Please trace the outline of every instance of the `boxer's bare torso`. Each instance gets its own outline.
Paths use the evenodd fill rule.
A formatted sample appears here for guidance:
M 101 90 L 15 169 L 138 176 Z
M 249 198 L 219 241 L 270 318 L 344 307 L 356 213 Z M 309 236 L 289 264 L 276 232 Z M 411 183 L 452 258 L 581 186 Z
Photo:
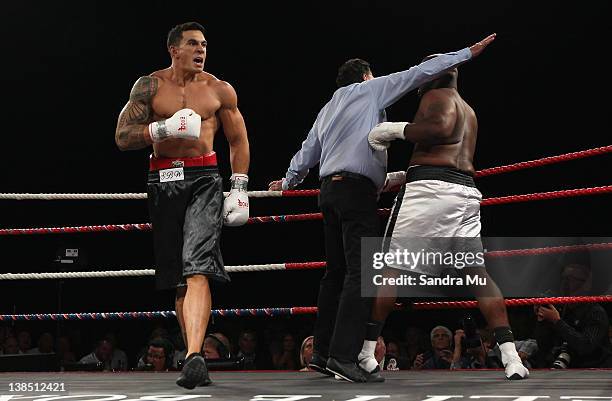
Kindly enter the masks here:
M 130 101 L 119 116 L 118 133 L 119 138 L 129 136 L 129 130 L 134 121 L 144 124 L 169 118 L 180 109 L 188 108 L 193 110 L 202 117 L 202 122 L 199 140 L 171 139 L 153 145 L 155 155 L 159 157 L 193 157 L 212 152 L 214 136 L 220 125 L 219 118 L 216 113 L 229 103 L 231 109 L 231 97 L 235 98 L 234 90 L 230 85 L 205 72 L 196 75 L 193 81 L 180 85 L 172 77 L 172 70 L 168 68 L 139 79 L 134 86 L 130 95 Z M 238 112 L 234 102 L 233 109 Z
M 157 92 L 151 99 L 152 122 L 169 118 L 178 110 L 186 108 L 192 109 L 201 116 L 202 122 L 199 139 L 195 141 L 189 141 L 178 139 L 171 139 L 153 145 L 156 157 L 192 157 L 212 152 L 214 136 L 221 124 L 216 114 L 223 104 L 223 91 L 228 91 L 228 84 L 219 80 L 210 74 L 204 72 L 196 76 L 194 81 L 184 86 L 177 85 L 172 79 L 172 73 L 169 68 L 154 73 L 149 77 L 143 78 L 157 81 Z
M 232 86 L 210 74 L 203 71 L 207 43 L 202 33 L 195 30 L 183 32 L 181 44 L 173 50 L 173 63 L 171 67 L 157 71 L 148 76 L 140 77 L 132 88 L 129 101 L 119 115 L 115 137 L 119 148 L 123 150 L 140 149 L 153 144 L 154 154 L 158 157 L 195 157 L 213 151 L 214 136 L 222 124 L 230 145 L 246 140 L 246 130 L 243 118 L 237 106 L 237 96 Z M 148 129 L 149 123 L 170 118 L 178 111 L 186 108 L 191 109 L 201 117 L 202 122 L 198 139 L 169 138 L 161 142 L 152 143 Z M 248 155 L 240 160 L 239 170 L 246 170 L 248 163 Z

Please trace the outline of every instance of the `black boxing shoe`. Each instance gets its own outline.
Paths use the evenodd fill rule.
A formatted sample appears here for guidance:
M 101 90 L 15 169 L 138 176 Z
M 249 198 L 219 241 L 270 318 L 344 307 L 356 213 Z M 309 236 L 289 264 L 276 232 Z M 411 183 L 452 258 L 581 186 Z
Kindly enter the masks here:
M 309 368 L 320 373 L 324 374 L 328 376 L 334 376 L 331 372 L 326 369 L 327 362 L 327 358 L 323 358 L 319 353 L 315 352 L 312 357 L 311 361 L 308 365 Z
M 345 380 L 351 382 L 358 382 L 362 383 L 367 381 L 366 374 L 362 369 L 358 367 L 357 363 L 353 362 L 344 362 L 331 357 L 327 360 L 327 364 L 326 366 L 327 370 Z
M 207 386 L 211 383 L 205 361 L 203 357 L 200 353 L 193 353 L 188 356 L 183 365 L 181 373 L 176 381 L 176 384 L 187 389 L 193 389 L 197 386 Z

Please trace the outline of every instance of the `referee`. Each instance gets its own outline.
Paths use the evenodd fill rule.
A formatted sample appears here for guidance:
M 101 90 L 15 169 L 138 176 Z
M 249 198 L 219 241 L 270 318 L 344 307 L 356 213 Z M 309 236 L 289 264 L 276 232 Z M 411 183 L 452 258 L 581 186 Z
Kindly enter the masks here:
M 480 54 L 496 35 L 491 35 L 471 47 L 437 56 L 407 70 L 375 78 L 368 62 L 360 59 L 347 60 L 339 69 L 336 81 L 338 88 L 325 106 L 320 111 L 300 150 L 293 156 L 284 179 L 270 182 L 269 190 L 288 190 L 301 183 L 310 169 L 318 163 L 321 185 L 319 204 L 323 217 L 327 265 L 325 274 L 321 280 L 317 303 L 318 311 L 314 334 L 314 353 L 309 367 L 322 373 L 333 374 L 351 382 L 384 381 L 378 368 L 369 374 L 359 368 L 357 358 L 362 346 L 371 306 L 370 300 L 361 297 L 361 237 L 380 237 L 380 222 L 377 213 L 377 198 L 386 183 L 387 151 L 373 151 L 368 144 L 368 134 L 376 124 L 386 121 L 385 109 L 393 104 L 405 94 L 436 78 L 438 74 L 455 67 Z

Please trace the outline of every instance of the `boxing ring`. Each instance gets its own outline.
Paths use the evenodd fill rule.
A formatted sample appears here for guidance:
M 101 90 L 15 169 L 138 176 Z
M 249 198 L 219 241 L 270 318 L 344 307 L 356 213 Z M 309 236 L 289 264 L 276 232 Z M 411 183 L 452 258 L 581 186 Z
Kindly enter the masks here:
M 314 372 L 258 371 L 212 371 L 213 385 L 187 391 L 174 384 L 179 372 L 104 372 L 0 373 L 0 401 L 23 399 L 43 401 L 64 399 L 75 400 L 183 400 L 201 398 L 217 400 L 306 400 L 310 399 L 333 400 L 424 400 L 439 401 L 457 399 L 522 400 L 612 400 L 612 370 L 598 369 L 579 370 L 575 369 L 562 370 L 534 369 L 527 381 L 506 381 L 499 370 L 384 371 L 386 382 L 381 384 L 341 382 Z M 137 320 L 175 318 L 175 311 L 122 311 L 100 312 L 75 311 L 71 313 L 0 314 L 0 322 L 30 321 Z M 125 270 L 115 269 L 101 271 L 16 273 L 0 272 L 0 280 L 44 280 L 93 279 L 109 277 L 145 277 L 154 275 L 154 269 Z M 26 228 L 1 228 L 0 236 L 20 236 L 152 230 L 150 223 L 130 223 L 88 226 Z M 488 206 L 574 197 L 612 194 L 612 185 L 608 185 L 483 199 L 481 206 Z M 536 160 L 485 169 L 477 172 L 477 178 L 612 153 L 611 145 Z M 221 318 L 239 318 L 245 316 L 258 316 L 268 318 L 286 315 L 314 314 L 318 310 L 313 306 L 271 307 L 258 305 L 252 308 L 215 309 L 211 315 Z M 0 193 L 0 200 L 105 200 L 146 199 L 146 194 L 137 193 L 117 194 L 62 194 Z M 611 250 L 611 242 L 541 248 L 519 249 L 489 252 L 489 257 L 505 257 L 519 255 L 542 255 L 571 252 Z M 226 266 L 227 273 L 251 273 L 275 270 L 308 270 L 325 268 L 325 261 Z M 543 304 L 599 302 L 612 302 L 612 295 L 598 296 L 523 298 L 505 299 L 508 307 Z M 322 220 L 321 212 L 301 214 L 251 217 L 247 224 L 285 223 Z M 476 301 L 440 301 L 415 302 L 410 306 L 414 310 L 466 309 L 477 307 Z M 250 198 L 285 197 L 316 197 L 319 190 L 294 190 L 290 191 L 249 191 Z M 381 216 L 389 216 L 389 209 L 378 209 Z M 45 383 L 62 384 L 49 391 Z
M 439 371 L 385 371 L 385 383 L 352 383 L 334 380 L 314 372 L 265 371 L 261 372 L 212 372 L 213 385 L 189 390 L 178 387 L 175 383 L 178 372 L 148 373 L 137 372 L 115 373 L 44 373 L 0 374 L 2 400 L 13 400 L 22 399 L 44 401 L 67 399 L 72 400 L 103 401 L 127 400 L 172 401 L 197 399 L 227 401 L 265 401 L 332 400 L 339 401 L 402 400 L 406 401 L 419 400 L 437 401 L 452 400 L 513 400 L 520 401 L 543 400 L 611 400 L 612 384 L 610 379 L 612 371 L 600 370 L 570 370 L 566 371 L 534 370 L 527 381 L 505 381 L 501 372 L 483 370 Z M 8 382 L 63 383 L 66 391 L 48 393 L 8 392 Z

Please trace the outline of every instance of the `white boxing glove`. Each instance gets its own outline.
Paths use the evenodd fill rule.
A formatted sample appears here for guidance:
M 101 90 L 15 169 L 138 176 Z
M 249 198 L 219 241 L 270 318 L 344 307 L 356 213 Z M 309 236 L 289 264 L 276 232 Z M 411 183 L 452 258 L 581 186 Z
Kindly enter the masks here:
M 224 225 L 229 226 L 238 226 L 243 225 L 248 221 L 249 215 L 249 201 L 247 192 L 248 176 L 245 174 L 232 174 L 231 179 L 231 188 L 230 192 L 224 201 L 223 207 Z
M 384 122 L 376 125 L 368 134 L 368 140 L 371 147 L 377 151 L 384 151 L 390 146 L 390 142 L 396 139 L 405 139 L 404 134 L 404 127 L 410 123 L 406 122 Z
M 194 139 L 195 140 L 199 138 L 201 125 L 201 116 L 194 111 L 186 108 L 178 111 L 171 117 L 167 119 L 154 122 L 149 125 L 149 130 L 152 141 L 156 143 L 163 141 L 169 138 Z
M 398 171 L 394 172 L 387 173 L 386 179 L 383 187 L 381 192 L 388 192 L 397 191 L 406 181 L 406 171 Z

